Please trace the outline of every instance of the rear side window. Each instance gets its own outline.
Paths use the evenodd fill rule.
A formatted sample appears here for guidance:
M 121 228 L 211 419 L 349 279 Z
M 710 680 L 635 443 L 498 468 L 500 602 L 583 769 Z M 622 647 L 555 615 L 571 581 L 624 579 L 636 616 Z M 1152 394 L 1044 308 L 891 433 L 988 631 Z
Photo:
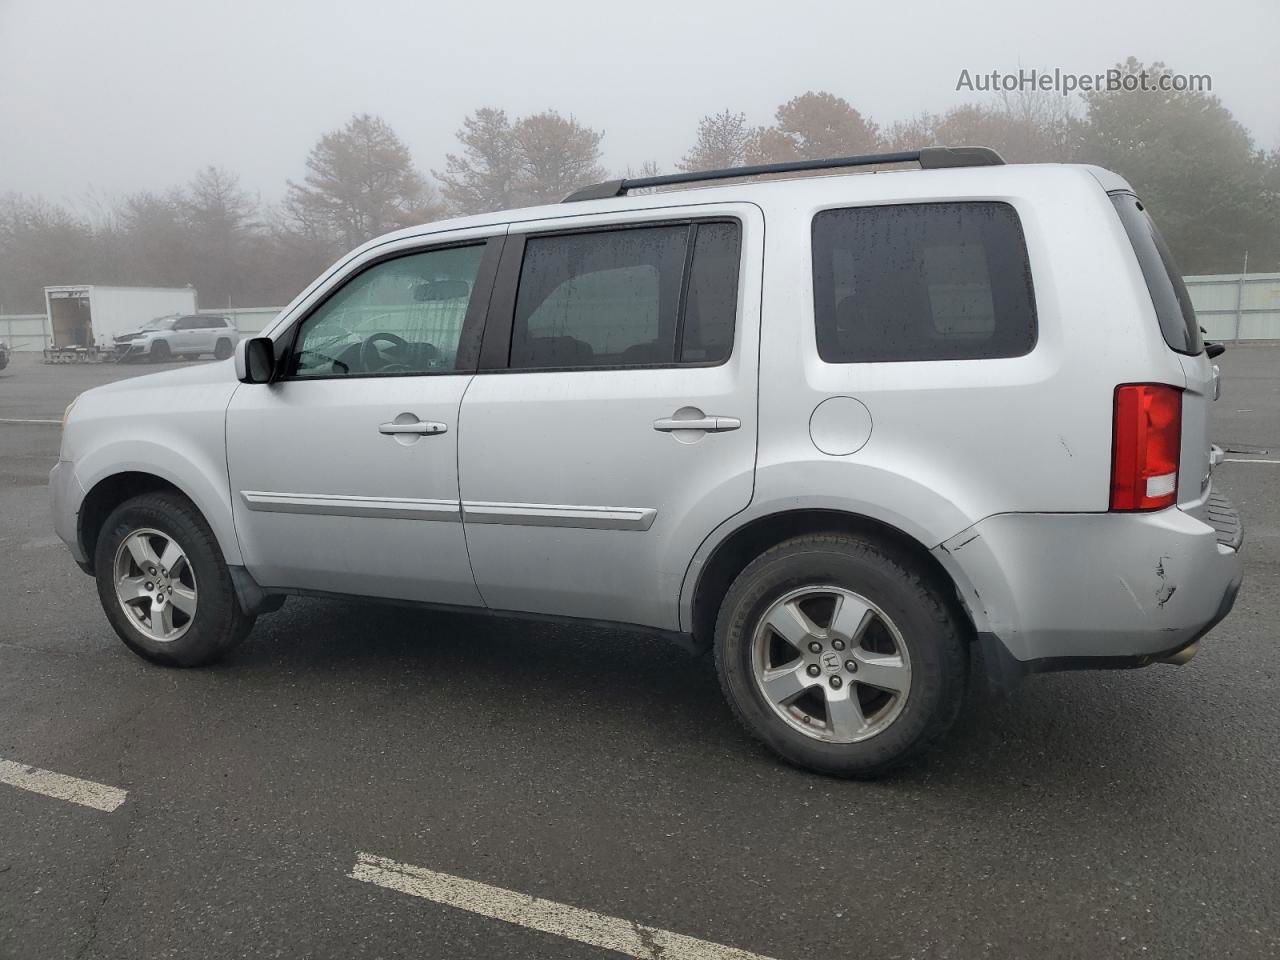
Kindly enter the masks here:
M 680 357 L 682 362 L 720 362 L 726 360 L 731 352 L 736 318 L 737 290 L 739 273 L 739 226 L 735 223 L 703 223 L 695 225 L 692 260 L 686 298 Z
M 1021 225 L 1015 210 L 1007 203 L 982 201 L 893 205 L 830 210 L 819 213 L 813 220 L 815 320 L 819 356 L 828 363 L 839 363 L 997 358 L 1026 355 L 1035 345 L 1037 333 L 1033 286 Z
M 677 224 L 532 237 L 527 239 L 517 292 L 510 352 L 511 369 L 636 366 L 721 362 L 730 355 L 735 324 L 739 252 L 739 226 L 735 223 L 711 222 Z
M 1110 195 L 1135 252 L 1156 312 L 1163 337 L 1170 348 L 1177 352 L 1192 355 L 1200 353 L 1204 346 L 1191 299 L 1172 255 L 1143 203 L 1131 193 L 1115 193 Z

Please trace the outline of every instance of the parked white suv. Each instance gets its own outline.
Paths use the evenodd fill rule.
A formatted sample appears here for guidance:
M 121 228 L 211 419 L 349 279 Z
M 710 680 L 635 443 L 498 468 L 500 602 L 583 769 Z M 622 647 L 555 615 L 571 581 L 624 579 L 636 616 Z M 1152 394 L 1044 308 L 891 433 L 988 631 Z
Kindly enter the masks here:
M 125 380 L 84 393 L 69 411 L 51 484 L 57 531 L 96 582 L 106 615 L 125 644 L 152 661 L 185 667 L 223 655 L 288 594 L 351 596 L 639 625 L 712 649 L 726 697 L 748 729 L 789 761 L 834 775 L 873 776 L 940 738 L 958 712 L 972 660 L 1002 683 L 1031 670 L 1182 662 L 1231 607 L 1241 580 L 1237 513 L 1214 489 L 1206 419 L 1218 385 L 1183 285 L 1143 205 L 1119 176 L 1086 166 L 1008 166 L 982 147 L 913 153 L 732 171 L 734 175 L 917 160 L 922 171 L 777 179 L 628 196 L 628 191 L 724 175 L 694 174 L 597 184 L 560 205 L 459 219 L 394 233 L 358 248 L 313 284 L 231 362 Z
M 139 330 L 121 334 L 114 338 L 117 357 L 122 360 L 148 359 L 154 362 L 163 362 L 178 357 L 196 357 L 210 353 L 217 359 L 229 359 L 240 337 L 234 322 L 226 316 L 196 314 L 159 318 L 143 325 Z

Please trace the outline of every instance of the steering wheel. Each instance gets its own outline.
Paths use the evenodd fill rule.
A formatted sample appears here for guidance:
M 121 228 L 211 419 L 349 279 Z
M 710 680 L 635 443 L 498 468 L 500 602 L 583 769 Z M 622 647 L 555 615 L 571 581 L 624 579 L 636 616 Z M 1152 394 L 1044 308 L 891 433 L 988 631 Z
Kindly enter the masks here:
M 389 360 L 378 350 L 376 343 L 383 340 L 396 348 L 407 352 L 410 347 L 409 343 L 401 337 L 395 334 L 387 332 L 377 332 L 366 338 L 361 345 L 360 352 L 360 359 L 363 369 L 368 372 L 395 372 L 407 370 L 407 366 L 401 362 Z

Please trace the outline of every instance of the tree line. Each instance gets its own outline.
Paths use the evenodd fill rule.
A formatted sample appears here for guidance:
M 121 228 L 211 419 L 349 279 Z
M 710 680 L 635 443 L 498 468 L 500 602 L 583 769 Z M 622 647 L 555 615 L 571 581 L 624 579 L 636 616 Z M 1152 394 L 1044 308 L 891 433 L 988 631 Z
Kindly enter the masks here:
M 64 282 L 196 287 L 204 307 L 280 305 L 288 301 L 342 252 L 386 231 L 451 216 L 556 201 L 583 184 L 609 178 L 601 160 L 604 133 L 554 110 L 521 117 L 487 106 L 468 115 L 457 132 L 457 148 L 427 175 L 418 168 L 407 146 L 384 120 L 368 114 L 354 115 L 342 128 L 323 134 L 306 157 L 301 180 L 289 181 L 280 204 L 263 204 L 242 187 L 234 172 L 206 167 L 182 187 L 133 194 L 88 214 L 34 196 L 0 195 L 0 313 L 41 312 L 43 286 Z M 1183 270 L 1188 273 L 1238 272 L 1246 251 L 1253 271 L 1280 271 L 1280 150 L 1263 151 L 1217 97 L 1201 92 L 1138 92 L 1088 92 L 1076 110 L 1069 100 L 1049 94 L 1015 94 L 882 125 L 842 97 L 826 91 L 809 91 L 780 104 L 769 124 L 755 125 L 730 107 L 701 118 L 677 167 L 692 170 L 908 149 L 934 144 L 991 146 L 1011 162 L 1084 162 L 1108 167 L 1128 179 L 1152 208 Z M 613 175 L 640 176 L 661 172 L 653 159 Z M 1129 58 L 1122 71 L 1160 73 L 1167 68 Z

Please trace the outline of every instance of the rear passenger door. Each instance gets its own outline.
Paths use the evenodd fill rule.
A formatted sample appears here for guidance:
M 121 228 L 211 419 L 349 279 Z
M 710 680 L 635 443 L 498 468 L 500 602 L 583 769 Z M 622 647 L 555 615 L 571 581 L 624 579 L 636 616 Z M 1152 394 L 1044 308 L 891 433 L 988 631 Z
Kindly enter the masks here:
M 466 536 L 478 589 L 489 607 L 677 628 L 680 584 L 697 546 L 715 527 L 750 503 L 755 461 L 759 311 L 764 222 L 759 209 L 749 204 L 718 204 L 586 219 L 544 221 L 511 226 L 486 327 L 479 371 L 464 399 L 460 418 L 459 474 Z
M 204 354 L 213 352 L 214 329 L 211 329 L 215 322 L 214 318 L 202 317 L 193 318 L 190 334 L 190 344 L 189 348 L 193 353 Z
M 204 324 L 203 318 L 196 316 L 185 316 L 177 319 L 169 339 L 171 351 L 176 354 L 191 354 L 199 352 L 202 348 L 205 331 L 199 328 Z

